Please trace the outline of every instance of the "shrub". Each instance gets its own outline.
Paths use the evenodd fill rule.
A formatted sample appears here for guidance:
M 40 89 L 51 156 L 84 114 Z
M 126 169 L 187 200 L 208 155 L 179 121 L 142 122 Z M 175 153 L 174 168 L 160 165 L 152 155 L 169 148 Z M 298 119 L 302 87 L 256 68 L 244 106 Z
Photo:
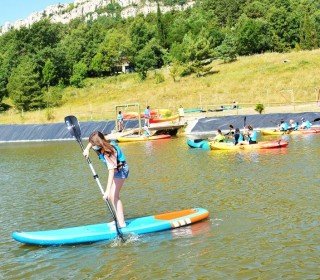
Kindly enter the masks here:
M 256 103 L 255 111 L 257 111 L 260 115 L 264 110 L 264 105 L 260 103 L 258 103 L 257 105 Z
M 156 72 L 155 72 L 154 76 L 156 84 L 157 84 L 161 83 L 165 81 L 164 75 L 162 73 Z
M 54 120 L 55 118 L 53 111 L 53 109 L 49 107 L 47 109 L 46 107 L 45 114 L 46 120 L 49 121 Z

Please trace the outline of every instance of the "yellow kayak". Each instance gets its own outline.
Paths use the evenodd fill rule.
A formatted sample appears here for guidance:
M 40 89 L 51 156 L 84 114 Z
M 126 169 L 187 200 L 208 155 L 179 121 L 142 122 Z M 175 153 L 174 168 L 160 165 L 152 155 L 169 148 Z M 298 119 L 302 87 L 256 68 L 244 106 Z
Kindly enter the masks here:
M 167 134 L 163 134 L 161 135 L 157 135 L 146 137 L 148 136 L 142 135 L 133 135 L 118 137 L 117 140 L 119 142 L 131 142 L 142 141 L 155 140 L 166 139 L 171 138 L 171 135 Z
M 270 149 L 287 147 L 288 146 L 288 142 L 283 140 L 279 140 L 275 141 L 268 141 L 258 142 L 257 144 L 243 145 L 234 145 L 234 143 L 228 142 L 210 142 L 210 146 L 212 150 L 236 150 L 255 149 Z
M 262 129 L 261 132 L 262 135 L 284 135 L 288 134 L 292 135 L 303 134 L 311 134 L 320 133 L 320 128 L 311 128 L 309 129 L 304 129 L 292 131 L 281 131 L 274 129 Z

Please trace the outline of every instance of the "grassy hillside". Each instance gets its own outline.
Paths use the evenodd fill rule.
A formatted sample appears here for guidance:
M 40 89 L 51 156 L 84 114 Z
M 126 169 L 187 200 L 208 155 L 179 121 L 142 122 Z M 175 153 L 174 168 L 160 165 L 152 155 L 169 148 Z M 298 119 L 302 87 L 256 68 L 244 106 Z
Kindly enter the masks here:
M 113 77 L 100 79 L 88 79 L 84 88 L 80 89 L 69 87 L 63 90 L 63 99 L 64 103 L 60 108 L 47 109 L 40 111 L 23 113 L 10 110 L 0 114 L 0 123 L 31 123 L 62 122 L 65 115 L 76 114 L 80 120 L 97 120 L 115 118 L 115 105 L 139 102 L 143 110 L 147 103 L 153 108 L 168 108 L 176 111 L 180 104 L 187 108 L 193 108 L 201 106 L 207 108 L 215 108 L 221 105 L 229 105 L 234 99 L 244 108 L 253 108 L 258 102 L 267 106 L 286 105 L 294 101 L 298 104 L 317 101 L 320 85 L 320 49 L 312 51 L 304 51 L 281 54 L 277 53 L 270 53 L 239 58 L 235 63 L 224 64 L 220 61 L 214 61 L 211 65 L 213 70 L 218 71 L 218 73 L 199 78 L 192 76 L 182 78 L 177 82 L 173 81 L 168 68 L 156 71 L 164 76 L 164 82 L 158 83 L 154 72 L 149 72 L 146 81 L 140 81 L 136 74 L 125 74 Z M 11 100 L 3 100 L 9 104 Z

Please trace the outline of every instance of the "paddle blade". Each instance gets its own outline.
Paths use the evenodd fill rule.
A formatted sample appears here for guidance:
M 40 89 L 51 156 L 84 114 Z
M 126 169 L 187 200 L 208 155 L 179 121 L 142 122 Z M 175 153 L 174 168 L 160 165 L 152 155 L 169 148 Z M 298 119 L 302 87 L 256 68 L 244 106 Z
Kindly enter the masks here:
M 66 116 L 65 119 L 65 123 L 71 135 L 77 139 L 77 141 L 80 141 L 81 139 L 81 131 L 79 123 L 76 117 L 74 116 Z
M 246 115 L 244 118 L 244 128 L 246 125 Z
M 320 121 L 320 117 L 315 119 L 312 121 L 315 122 Z

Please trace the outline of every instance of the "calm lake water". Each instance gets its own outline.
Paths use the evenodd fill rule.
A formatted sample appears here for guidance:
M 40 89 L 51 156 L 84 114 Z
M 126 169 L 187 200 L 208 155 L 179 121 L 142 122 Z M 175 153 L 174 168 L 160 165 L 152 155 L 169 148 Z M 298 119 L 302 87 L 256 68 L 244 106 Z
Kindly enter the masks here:
M 210 211 L 210 219 L 194 225 L 170 231 L 130 238 L 124 245 L 113 241 L 85 245 L 52 247 L 40 247 L 23 245 L 11 239 L 11 233 L 16 230 L 44 230 L 112 221 L 110 215 L 76 141 L 64 142 L 0 144 L 0 186 L 1 190 L 0 203 L 1 207 L 0 222 L 1 235 L 0 244 L 0 279 L 242 279 L 320 279 L 320 239 L 320 177 L 319 173 L 320 135 L 289 137 L 289 149 L 262 151 L 225 152 L 205 151 L 187 148 L 185 137 L 151 142 L 121 144 L 130 165 L 130 177 L 126 182 L 122 194 L 126 217 L 144 216 L 169 211 L 202 206 Z M 92 156 L 94 166 L 104 184 L 107 179 L 106 169 Z

